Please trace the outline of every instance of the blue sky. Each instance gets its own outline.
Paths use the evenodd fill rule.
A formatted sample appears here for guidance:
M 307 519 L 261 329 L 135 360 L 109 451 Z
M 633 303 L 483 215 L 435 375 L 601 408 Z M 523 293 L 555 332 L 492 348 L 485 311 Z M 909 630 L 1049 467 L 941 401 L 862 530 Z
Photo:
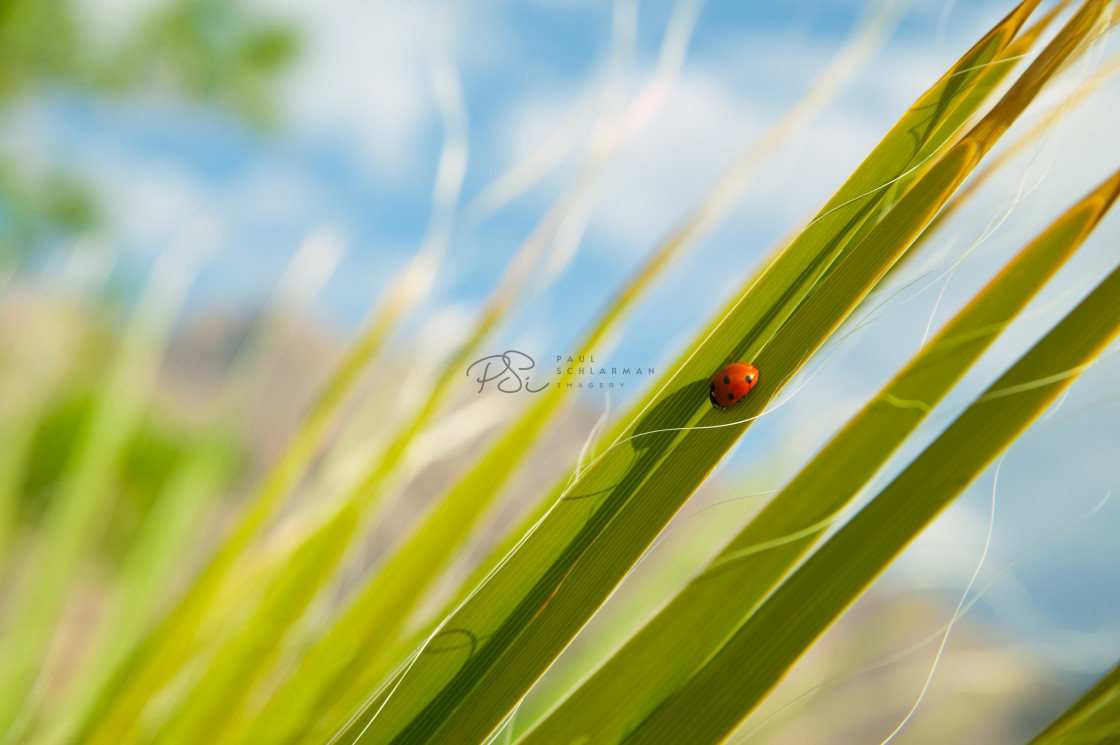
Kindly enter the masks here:
M 479 302 L 547 210 L 578 175 L 607 89 L 623 111 L 647 89 L 675 3 L 539 0 L 456 3 L 281 0 L 258 5 L 297 22 L 305 37 L 305 55 L 280 89 L 285 122 L 274 132 L 257 132 L 228 116 L 155 97 L 123 101 L 88 99 L 53 90 L 27 99 L 0 121 L 4 151 L 29 164 L 64 160 L 99 184 L 112 217 L 105 242 L 126 254 L 119 270 L 140 282 L 151 260 L 188 226 L 204 220 L 217 227 L 212 256 L 192 294 L 193 311 L 251 309 L 263 303 L 299 246 L 313 233 L 327 231 L 345 253 L 320 298 L 319 311 L 339 332 L 352 331 L 393 275 L 413 256 L 425 235 L 443 132 L 432 80 L 433 66 L 450 65 L 460 79 L 469 154 L 459 204 L 466 207 L 514 165 L 556 144 L 556 167 L 482 224 L 456 226 L 430 296 L 402 340 L 446 340 Z M 702 6 L 682 68 L 653 102 L 626 120 L 631 126 L 586 192 L 590 206 L 577 249 L 554 284 L 533 288 L 494 348 L 515 345 L 543 358 L 563 352 L 638 262 L 707 191 L 733 159 L 803 94 L 860 22 L 862 4 L 819 0 L 779 3 L 714 0 Z M 826 199 L 911 102 L 1010 7 L 1008 2 L 899 3 L 901 18 L 887 42 L 803 130 L 764 161 L 729 213 L 642 303 L 627 331 L 602 357 L 661 367 L 752 269 L 769 246 Z M 1120 147 L 1112 133 L 1120 99 L 1114 81 L 1073 113 L 978 196 L 904 279 L 917 282 L 884 306 L 882 318 L 812 369 L 783 413 L 759 424 L 751 436 L 769 446 L 736 455 L 730 471 L 747 472 L 764 458 L 778 465 L 774 479 L 794 468 L 917 348 L 928 324 L 936 329 L 1010 254 L 1083 191 L 1120 164 Z M 1112 357 L 1085 375 L 1061 410 L 1084 413 L 1013 449 L 1004 468 L 992 567 L 997 569 L 1053 527 L 1088 511 L 1117 481 L 1115 407 L 1093 405 L 1113 394 L 1120 367 Z M 1026 560 L 987 608 L 1000 624 L 1030 632 L 1043 650 L 1078 645 L 1067 664 L 1089 672 L 1119 655 L 1120 606 L 1115 599 L 1120 560 L 1110 547 L 1120 524 L 1120 504 L 1110 506 Z M 906 555 L 887 581 L 959 592 L 980 552 L 991 484 L 989 473 Z M 948 413 L 963 405 L 1083 292 L 1114 256 L 1120 230 L 1114 215 L 1036 304 L 1029 320 L 1016 324 L 944 405 Z M 110 39 L 135 3 L 86 0 L 100 33 Z M 612 44 L 633 21 L 633 52 L 611 57 Z M 947 423 L 947 413 L 922 430 L 918 445 Z M 965 257 L 945 282 L 944 267 L 970 250 Z

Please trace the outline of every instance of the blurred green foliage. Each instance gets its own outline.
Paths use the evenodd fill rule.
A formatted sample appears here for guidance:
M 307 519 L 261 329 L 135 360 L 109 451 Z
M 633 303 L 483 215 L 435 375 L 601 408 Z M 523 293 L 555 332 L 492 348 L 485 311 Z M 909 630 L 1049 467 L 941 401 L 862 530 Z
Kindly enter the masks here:
M 121 454 L 115 468 L 117 497 L 103 542 L 103 555 L 112 562 L 121 558 L 135 536 L 135 532 L 172 476 L 195 448 L 202 447 L 204 438 L 215 436 L 197 432 L 176 422 L 165 413 L 149 410 L 138 424 Z M 56 398 L 37 425 L 25 465 L 19 508 L 20 520 L 26 525 L 34 524 L 41 517 L 87 426 L 97 404 L 95 391 L 76 388 Z M 244 453 L 231 436 L 217 444 L 223 455 L 224 483 L 228 483 L 244 461 Z
M 252 16 L 235 2 L 224 0 L 175 0 L 139 24 L 134 35 L 104 69 L 105 81 L 117 90 L 126 91 L 153 85 L 168 88 L 191 99 L 221 106 L 257 124 L 268 124 L 274 120 L 275 114 L 272 98 L 272 81 L 294 59 L 298 46 L 294 30 L 287 25 Z
M 155 91 L 192 103 L 217 107 L 258 127 L 276 123 L 275 86 L 278 75 L 293 61 L 298 50 L 297 33 L 288 24 L 261 17 L 236 0 L 169 0 L 128 21 L 124 34 L 110 41 L 99 38 L 83 16 L 75 0 L 0 0 L 0 123 L 17 104 L 47 93 L 67 92 L 88 95 L 124 97 Z M 0 156 L 0 258 L 18 258 L 50 240 L 95 228 L 100 221 L 97 195 L 65 162 L 32 168 L 22 167 L 9 152 Z

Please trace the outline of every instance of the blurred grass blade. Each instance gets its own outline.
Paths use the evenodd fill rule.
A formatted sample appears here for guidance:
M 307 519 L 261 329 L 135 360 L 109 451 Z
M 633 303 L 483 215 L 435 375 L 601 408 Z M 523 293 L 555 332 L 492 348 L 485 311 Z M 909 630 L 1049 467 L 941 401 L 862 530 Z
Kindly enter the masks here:
M 122 565 L 109 619 L 101 624 L 97 641 L 91 644 L 92 660 L 85 664 L 73 688 L 80 698 L 63 708 L 70 713 L 85 711 L 104 680 L 98 679 L 119 665 L 129 648 L 151 618 L 161 599 L 166 601 L 166 585 L 177 578 L 180 560 L 206 509 L 228 487 L 223 482 L 231 470 L 228 434 L 247 416 L 253 388 L 259 386 L 276 365 L 314 299 L 342 258 L 342 247 L 330 232 L 320 231 L 309 236 L 296 253 L 244 349 L 238 353 L 220 391 L 213 418 L 199 442 L 165 484 L 140 528 Z M 58 727 L 48 739 L 51 743 L 66 739 L 69 728 L 77 725 L 74 716 L 62 717 L 53 723 Z
M 280 643 L 289 626 L 294 609 L 305 609 L 335 566 L 358 519 L 358 509 L 351 504 L 329 516 L 325 530 L 311 532 L 309 538 L 294 548 L 282 545 L 282 549 L 294 558 L 292 573 L 269 578 L 261 590 L 262 597 L 254 611 L 217 649 L 213 658 L 153 739 L 162 745 L 192 745 L 202 742 L 212 742 L 238 710 L 230 701 L 242 701 L 235 693 L 246 690 L 263 660 L 275 656 Z
M 195 584 L 166 622 L 134 651 L 130 663 L 126 663 L 100 695 L 83 726 L 81 737 L 111 741 L 128 731 L 148 699 L 167 679 L 162 671 L 172 671 L 190 655 L 194 636 L 233 564 L 307 469 L 338 409 L 361 372 L 382 347 L 395 323 L 427 292 L 436 264 L 431 246 L 444 246 L 448 237 L 448 220 L 433 219 L 433 227 L 419 255 L 410 265 L 401 282 L 393 285 L 375 319 L 345 360 L 314 411 Z M 550 212 L 517 254 L 468 337 L 444 363 L 441 376 L 457 375 L 521 294 L 564 217 L 567 203 Z M 438 385 L 394 436 L 385 450 L 336 506 L 345 512 L 360 504 L 368 513 L 385 492 L 412 442 L 446 401 L 448 387 Z M 457 153 L 465 148 L 452 142 L 445 147 L 436 184 L 437 195 L 447 192 L 446 183 L 454 183 L 456 196 L 466 157 Z M 446 73 L 436 77 L 437 90 L 443 90 L 445 117 L 451 123 L 462 107 L 455 80 Z M 288 558 L 272 567 L 278 575 L 292 574 Z M 226 697 L 226 705 L 236 709 L 247 690 Z M 296 621 L 300 604 L 294 604 L 286 625 Z M 354 535 L 335 531 L 335 539 L 345 543 Z M 341 511 L 337 518 L 355 530 L 360 523 L 344 521 Z M 437 206 L 448 201 L 436 198 Z
M 501 279 L 467 339 L 443 365 L 439 378 L 458 375 L 526 287 L 526 279 L 541 260 L 544 251 L 553 240 L 555 233 L 562 228 L 567 214 L 574 206 L 570 199 L 559 203 L 548 213 L 514 259 L 509 269 Z M 351 505 L 361 505 L 368 512 L 378 504 L 378 498 L 387 492 L 407 453 L 419 434 L 445 402 L 451 386 L 436 386 L 423 404 L 395 434 L 388 445 L 339 503 L 344 509 Z M 279 563 L 270 570 L 279 574 L 285 574 L 289 559 Z M 679 46 L 681 30 L 692 28 L 690 23 L 683 26 L 679 22 L 674 26 Z M 235 707 L 240 701 L 238 696 L 229 696 L 226 703 Z M 350 536 L 337 535 L 338 540 L 349 540 Z M 581 178 L 576 190 L 586 187 Z M 232 732 L 226 732 L 226 737 L 236 737 Z M 297 619 L 293 615 L 286 622 L 293 622 Z M 601 159 L 605 154 L 596 152 Z
M 1068 709 L 1031 741 L 1029 745 L 1071 745 L 1095 743 L 1114 743 L 1120 736 L 1120 664 L 1117 664 Z
M 338 702 L 340 693 L 331 686 L 337 677 L 346 692 L 367 690 L 382 675 L 397 649 L 385 641 L 394 639 L 412 609 L 470 533 L 550 421 L 561 408 L 562 396 L 547 395 L 540 397 L 443 497 L 423 520 L 419 528 L 392 555 L 323 640 L 309 650 L 287 682 L 256 719 L 256 736 L 268 739 L 291 730 L 297 721 L 307 721 L 313 710 Z M 595 347 L 671 263 L 694 244 L 728 210 L 761 160 L 797 131 L 838 92 L 842 83 L 879 44 L 892 20 L 889 8 L 880 10 L 841 51 L 800 102 L 769 129 L 740 158 L 678 230 L 664 240 L 602 312 L 593 326 L 575 346 L 577 355 Z M 323 682 L 319 685 L 308 685 L 309 679 Z
M 32 448 L 37 425 L 48 410 L 53 397 L 59 394 L 51 363 L 61 353 L 59 347 L 67 341 L 40 327 L 27 332 L 17 343 L 4 349 L 4 356 L 9 357 L 12 363 L 0 381 L 0 409 L 4 414 L 0 427 L 3 434 L 3 445 L 0 449 L 0 578 L 4 573 L 18 537 L 18 493 L 28 465 L 28 456 Z M 74 248 L 60 279 L 66 291 L 59 299 L 68 310 L 81 315 L 92 314 L 91 300 L 101 292 L 110 268 L 109 264 L 88 246 L 79 245 Z M 35 291 L 50 296 L 49 285 L 35 286 Z M 4 289 L 4 281 L 10 279 L 0 272 L 0 289 Z
M 454 73 L 439 67 L 433 77 L 449 134 L 440 159 L 433 197 L 433 212 L 423 246 L 398 279 L 391 282 L 383 300 L 371 312 L 356 342 L 349 348 L 290 443 L 246 505 L 216 551 L 174 610 L 147 636 L 139 642 L 90 705 L 90 711 L 77 714 L 82 723 L 79 737 L 94 741 L 116 742 L 131 730 L 147 700 L 192 652 L 195 634 L 232 566 L 271 518 L 306 473 L 342 407 L 371 362 L 378 357 L 395 326 L 426 296 L 450 235 L 450 225 L 465 168 L 466 154 L 463 107 Z
M 1114 203 L 1120 191 L 1120 171 L 1066 213 L 1026 247 L 963 308 L 796 476 L 714 560 L 712 568 L 692 581 L 667 606 L 523 740 L 524 744 L 563 743 L 586 734 L 595 742 L 617 742 L 653 708 L 687 679 L 750 614 L 820 537 L 836 514 L 857 494 L 1018 313 L 1077 249 Z
M 730 734 L 808 648 L 874 580 L 901 551 L 1039 415 L 1062 393 L 1120 331 L 1120 268 L 1116 269 L 973 403 L 897 477 L 790 576 L 695 674 L 625 739 L 625 743 L 720 742 Z
M 136 428 L 157 372 L 168 337 L 206 251 L 202 242 L 210 237 L 205 225 L 192 225 L 157 261 L 147 287 L 134 312 L 117 359 L 67 465 L 29 557 L 25 574 L 20 578 L 0 642 L 0 733 L 7 733 L 30 693 L 77 570 L 103 526 L 114 496 L 111 486 L 115 461 Z
M 816 282 L 844 248 L 844 239 L 866 219 L 876 204 L 874 184 L 846 200 L 843 193 L 867 173 L 895 169 L 926 144 L 925 133 L 936 127 L 941 104 L 919 107 L 919 119 L 899 141 L 887 138 L 895 147 L 875 152 L 834 199 L 835 205 L 810 224 L 728 311 L 713 333 L 701 340 L 685 364 L 664 382 L 652 406 L 631 425 L 628 438 L 617 441 L 594 462 L 510 557 L 429 639 L 383 705 L 358 715 L 339 737 L 339 742 L 440 742 L 482 739 L 495 728 L 599 606 L 650 542 L 764 407 L 907 248 L 972 169 L 1077 46 L 1089 36 L 1102 7 L 1093 2 L 1081 11 L 970 134 L 948 152 L 855 247 L 848 250 L 823 282 Z M 764 375 L 753 396 L 740 405 L 736 421 L 707 404 L 707 378 L 722 364 L 735 359 L 754 360 Z M 975 48 L 996 52 L 988 37 Z M 949 92 L 939 86 L 931 94 L 937 100 Z M 956 74 L 946 88 L 960 92 Z
M 196 526 L 190 513 L 199 511 L 199 497 L 213 499 L 223 488 L 222 480 L 229 468 L 229 454 L 225 434 L 250 415 L 249 407 L 253 389 L 261 385 L 279 362 L 284 350 L 288 347 L 322 287 L 333 273 L 342 257 L 342 245 L 329 232 L 315 232 L 302 244 L 279 283 L 271 301 L 266 304 L 245 348 L 236 357 L 219 394 L 217 413 L 207 435 L 165 487 L 148 518 L 142 526 L 122 569 L 120 597 L 125 606 L 110 629 L 112 647 L 126 643 L 142 631 L 143 621 L 150 615 L 160 594 L 160 585 L 172 575 L 177 560 Z
M 231 566 L 248 546 L 310 465 L 342 404 L 347 398 L 369 362 L 378 352 L 391 325 L 387 316 L 380 315 L 347 352 L 296 434 L 213 555 L 173 611 L 137 643 L 90 703 L 89 710 L 77 713 L 82 723 L 76 736 L 80 741 L 114 743 L 126 740 L 147 700 L 189 656 L 194 647 L 197 630 Z

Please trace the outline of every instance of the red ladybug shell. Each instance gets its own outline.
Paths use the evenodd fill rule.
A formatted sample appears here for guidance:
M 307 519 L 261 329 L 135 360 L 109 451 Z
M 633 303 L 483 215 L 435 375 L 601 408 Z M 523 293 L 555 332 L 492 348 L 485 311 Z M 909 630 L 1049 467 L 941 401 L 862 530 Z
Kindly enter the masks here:
M 720 408 L 726 408 L 738 402 L 752 389 L 759 379 L 759 372 L 756 367 L 750 364 L 741 362 L 735 362 L 724 367 L 712 378 L 709 397 L 712 404 Z

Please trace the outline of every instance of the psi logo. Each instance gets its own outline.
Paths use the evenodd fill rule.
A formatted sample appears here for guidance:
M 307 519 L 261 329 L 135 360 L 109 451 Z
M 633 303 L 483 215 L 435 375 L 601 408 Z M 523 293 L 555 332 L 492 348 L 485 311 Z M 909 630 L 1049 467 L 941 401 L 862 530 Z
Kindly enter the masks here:
M 530 393 L 540 392 L 549 386 L 548 382 L 535 389 L 529 386 L 530 377 L 528 372 L 535 367 L 535 362 L 528 354 L 515 350 L 508 350 L 502 354 L 487 356 L 476 361 L 467 368 L 467 375 L 479 384 L 479 394 L 491 383 L 502 393 L 516 393 L 524 390 Z

